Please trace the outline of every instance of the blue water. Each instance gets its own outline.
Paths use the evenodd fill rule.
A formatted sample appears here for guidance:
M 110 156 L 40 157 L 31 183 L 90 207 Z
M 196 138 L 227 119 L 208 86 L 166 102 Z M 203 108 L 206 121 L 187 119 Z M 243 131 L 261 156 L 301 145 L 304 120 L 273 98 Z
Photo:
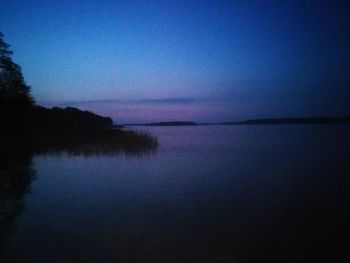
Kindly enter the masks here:
M 349 235 L 348 213 L 350 202 L 349 186 L 350 178 L 350 126 L 306 125 L 266 126 L 217 126 L 136 128 L 158 137 L 159 146 L 157 151 L 148 155 L 132 156 L 122 154 L 115 156 L 73 156 L 66 154 L 39 156 L 33 157 L 32 168 L 36 174 L 23 201 L 25 208 L 14 220 L 13 228 L 4 245 L 1 262 L 319 262 L 326 259 L 335 262 L 342 257 L 348 256 L 346 239 Z

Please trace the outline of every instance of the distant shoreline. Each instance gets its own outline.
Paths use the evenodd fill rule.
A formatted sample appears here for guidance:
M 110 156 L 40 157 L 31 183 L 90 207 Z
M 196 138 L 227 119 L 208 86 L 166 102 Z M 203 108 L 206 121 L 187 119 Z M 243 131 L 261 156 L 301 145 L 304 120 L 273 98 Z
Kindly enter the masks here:
M 243 121 L 229 122 L 207 123 L 199 123 L 187 121 L 173 121 L 161 122 L 126 124 L 123 126 L 157 126 L 161 127 L 174 126 L 201 126 L 224 125 L 299 125 L 322 124 L 350 124 L 350 117 L 305 117 L 301 118 L 275 118 L 255 119 L 251 119 Z

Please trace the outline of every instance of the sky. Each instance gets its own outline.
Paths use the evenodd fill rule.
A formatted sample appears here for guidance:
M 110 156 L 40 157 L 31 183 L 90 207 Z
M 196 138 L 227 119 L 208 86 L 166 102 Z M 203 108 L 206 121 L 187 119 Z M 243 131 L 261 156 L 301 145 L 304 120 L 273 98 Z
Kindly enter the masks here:
M 24 76 L 38 104 L 46 106 L 72 106 L 110 116 L 117 122 L 125 123 L 176 120 L 187 120 L 204 122 L 231 121 L 251 118 L 350 115 L 350 18 L 350 1 L 150 1 L 82 0 L 71 1 L 55 0 L 0 0 L 0 29 L 14 52 L 13 58 L 22 68 Z

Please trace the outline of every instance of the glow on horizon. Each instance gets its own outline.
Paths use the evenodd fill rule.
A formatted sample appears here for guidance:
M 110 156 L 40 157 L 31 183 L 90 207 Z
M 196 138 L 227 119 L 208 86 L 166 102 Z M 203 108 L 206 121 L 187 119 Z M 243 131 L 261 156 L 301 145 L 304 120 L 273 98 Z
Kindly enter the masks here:
M 220 102 L 200 100 L 194 100 L 190 102 L 176 101 L 159 100 L 155 102 L 151 101 L 138 100 L 132 101 L 122 101 L 100 101 L 61 103 L 42 103 L 46 107 L 59 106 L 64 107 L 69 106 L 76 107 L 80 109 L 92 111 L 104 116 L 110 116 L 117 123 L 143 123 L 163 121 L 185 121 L 210 122 L 232 120 L 234 109 L 231 108 L 230 104 Z
M 239 99 L 234 103 L 229 99 L 217 99 L 209 98 L 205 99 L 183 98 L 170 98 L 166 99 L 118 100 L 87 101 L 53 102 L 41 102 L 40 104 L 50 108 L 55 106 L 64 107 L 73 107 L 94 112 L 103 116 L 108 116 L 112 118 L 115 123 L 119 123 L 126 124 L 155 122 L 164 121 L 193 121 L 201 123 L 210 123 L 230 121 L 238 121 L 251 118 L 288 117 L 298 117 L 294 112 L 294 107 L 286 107 L 282 113 L 279 109 L 280 98 L 277 103 L 274 99 L 265 100 L 264 102 L 253 102 L 257 107 L 251 107 L 252 100 Z M 323 115 L 327 115 L 327 111 L 323 111 Z M 288 98 L 283 101 L 287 102 Z

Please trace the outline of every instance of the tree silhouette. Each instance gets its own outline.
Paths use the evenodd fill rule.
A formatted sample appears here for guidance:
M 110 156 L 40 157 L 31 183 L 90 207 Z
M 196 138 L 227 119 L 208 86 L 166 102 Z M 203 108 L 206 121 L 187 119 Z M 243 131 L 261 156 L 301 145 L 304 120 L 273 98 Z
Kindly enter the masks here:
M 30 87 L 25 83 L 20 66 L 13 62 L 12 57 L 13 52 L 10 49 L 10 45 L 4 41 L 4 36 L 0 31 L 0 100 L 2 111 L 6 107 L 17 107 L 16 111 L 21 109 L 22 110 L 31 106 L 34 104 L 34 101 L 30 94 Z

